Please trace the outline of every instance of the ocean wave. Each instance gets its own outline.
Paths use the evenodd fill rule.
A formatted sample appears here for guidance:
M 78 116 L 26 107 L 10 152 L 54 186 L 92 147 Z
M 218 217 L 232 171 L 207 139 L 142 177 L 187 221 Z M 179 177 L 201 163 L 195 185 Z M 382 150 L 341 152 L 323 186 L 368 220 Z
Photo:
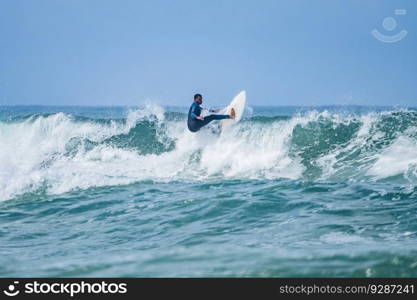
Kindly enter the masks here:
M 391 180 L 414 185 L 417 181 L 417 156 L 415 151 L 417 144 L 417 115 L 416 111 L 400 110 L 367 113 L 358 115 L 317 111 L 313 110 L 290 116 L 250 116 L 220 136 L 207 129 L 202 130 L 196 134 L 186 130 L 186 114 L 165 111 L 161 106 L 149 105 L 142 109 L 132 109 L 122 119 L 95 119 L 63 113 L 57 113 L 29 115 L 0 122 L 0 200 L 7 200 L 23 194 L 42 190 L 49 194 L 58 194 L 77 189 L 86 189 L 90 187 L 120 185 L 146 180 L 162 181 L 228 179 L 270 179 L 283 178 L 319 181 L 362 181 Z

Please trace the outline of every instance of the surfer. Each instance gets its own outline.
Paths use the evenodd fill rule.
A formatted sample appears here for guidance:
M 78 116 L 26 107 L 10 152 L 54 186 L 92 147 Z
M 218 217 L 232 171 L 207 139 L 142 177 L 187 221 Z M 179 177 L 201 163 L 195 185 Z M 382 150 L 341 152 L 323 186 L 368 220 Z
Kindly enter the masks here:
M 201 116 L 202 107 L 201 106 L 203 99 L 201 94 L 194 94 L 194 101 L 189 109 L 187 125 L 188 125 L 188 129 L 192 132 L 196 132 L 209 123 L 214 120 L 230 119 L 235 117 L 235 112 L 233 108 L 230 115 L 212 114 L 205 117 Z M 220 110 L 210 110 L 210 112 L 216 113 Z

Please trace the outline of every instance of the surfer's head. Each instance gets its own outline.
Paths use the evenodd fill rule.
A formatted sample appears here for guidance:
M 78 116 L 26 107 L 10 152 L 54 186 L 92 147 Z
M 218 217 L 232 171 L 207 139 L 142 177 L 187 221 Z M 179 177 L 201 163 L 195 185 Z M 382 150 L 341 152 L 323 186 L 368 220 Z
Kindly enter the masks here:
M 194 101 L 198 103 L 198 104 L 202 104 L 203 100 L 202 99 L 202 95 L 197 93 L 197 94 L 194 95 Z

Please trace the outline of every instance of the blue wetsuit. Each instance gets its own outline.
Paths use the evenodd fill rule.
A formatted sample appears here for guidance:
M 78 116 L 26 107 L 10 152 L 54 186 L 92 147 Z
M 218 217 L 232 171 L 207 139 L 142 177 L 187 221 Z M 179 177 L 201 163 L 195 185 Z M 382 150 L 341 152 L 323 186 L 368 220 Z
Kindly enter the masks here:
M 192 132 L 196 132 L 209 123 L 214 120 L 230 119 L 230 115 L 217 115 L 215 114 L 204 117 L 204 120 L 200 120 L 196 117 L 200 116 L 202 109 L 200 105 L 196 102 L 193 102 L 189 110 L 188 117 L 187 126 L 188 124 L 188 129 Z

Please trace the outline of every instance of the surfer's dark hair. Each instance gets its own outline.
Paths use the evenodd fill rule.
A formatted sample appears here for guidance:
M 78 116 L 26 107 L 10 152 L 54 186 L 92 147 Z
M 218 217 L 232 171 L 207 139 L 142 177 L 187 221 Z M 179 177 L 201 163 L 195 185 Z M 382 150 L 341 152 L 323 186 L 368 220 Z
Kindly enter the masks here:
M 202 98 L 202 95 L 197 93 L 197 94 L 194 95 L 194 100 L 197 100 L 198 98 Z

